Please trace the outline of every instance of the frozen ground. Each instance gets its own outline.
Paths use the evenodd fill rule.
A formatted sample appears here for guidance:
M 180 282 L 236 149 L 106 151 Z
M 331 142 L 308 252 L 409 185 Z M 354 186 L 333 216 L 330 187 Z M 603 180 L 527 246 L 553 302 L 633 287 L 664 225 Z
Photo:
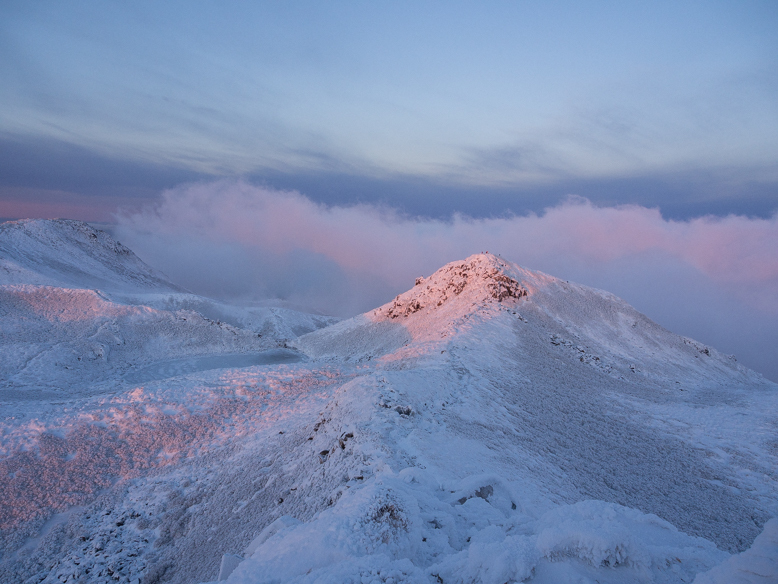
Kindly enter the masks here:
M 281 309 L 229 307 L 176 289 L 111 240 L 81 224 L 36 222 L 0 228 L 0 261 L 9 275 L 0 288 L 2 426 L 0 430 L 0 582 L 207 582 L 223 576 L 230 583 L 505 582 L 778 582 L 778 513 L 778 387 L 714 349 L 666 331 L 609 294 L 531 272 L 486 253 L 450 264 L 385 306 L 343 323 Z M 55 260 L 76 238 L 103 285 L 82 284 Z M 25 229 L 44 242 L 34 258 L 25 253 Z M 149 292 L 129 285 L 145 278 L 154 285 Z

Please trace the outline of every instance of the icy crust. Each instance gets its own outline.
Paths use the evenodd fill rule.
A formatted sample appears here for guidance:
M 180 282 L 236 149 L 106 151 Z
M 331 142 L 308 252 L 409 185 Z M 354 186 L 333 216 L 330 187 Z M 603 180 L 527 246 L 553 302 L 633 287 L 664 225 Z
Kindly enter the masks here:
M 164 276 L 141 261 L 131 250 L 115 240 L 108 234 L 79 221 L 61 219 L 51 220 L 27 220 L 0 223 L 0 284 L 28 284 L 57 286 L 69 288 L 99 288 L 105 290 L 136 291 L 147 292 L 151 290 L 183 291 Z

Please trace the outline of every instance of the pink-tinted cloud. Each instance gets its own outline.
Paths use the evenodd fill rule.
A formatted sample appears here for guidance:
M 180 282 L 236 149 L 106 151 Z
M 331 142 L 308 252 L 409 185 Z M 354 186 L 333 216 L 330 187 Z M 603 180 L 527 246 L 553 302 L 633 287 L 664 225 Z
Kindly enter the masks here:
M 664 220 L 659 210 L 632 205 L 600 208 L 583 199 L 573 198 L 540 214 L 484 219 L 456 216 L 449 221 L 406 217 L 393 210 L 371 206 L 330 207 L 317 204 L 297 192 L 282 192 L 233 181 L 188 185 L 165 192 L 157 205 L 120 216 L 119 237 L 142 257 L 188 288 L 207 294 L 238 297 L 281 297 L 308 308 L 343 315 L 369 310 L 411 286 L 416 275 L 428 275 L 446 263 L 486 249 L 529 268 L 611 290 L 667 326 L 699 313 L 679 332 L 690 335 L 713 328 L 721 339 L 749 336 L 745 330 L 730 332 L 715 322 L 743 311 L 742 322 L 772 322 L 778 331 L 778 215 L 766 220 L 739 216 L 697 218 L 687 221 Z
M 242 182 L 222 182 L 192 185 L 164 192 L 162 202 L 139 213 L 122 215 L 120 222 L 125 239 L 140 231 L 164 238 L 181 236 L 219 245 L 237 245 L 244 249 L 284 256 L 301 249 L 326 258 L 348 273 L 378 277 L 400 287 L 418 272 L 428 272 L 447 262 L 486 248 L 532 268 L 548 262 L 549 258 L 564 256 L 585 264 L 599 264 L 657 251 L 686 263 L 744 299 L 760 303 L 764 309 L 778 312 L 778 215 L 770 219 L 756 219 L 739 216 L 697 218 L 690 221 L 670 221 L 662 218 L 659 210 L 632 205 L 599 209 L 583 199 L 572 199 L 562 205 L 547 209 L 543 214 L 479 220 L 457 215 L 451 222 L 402 217 L 394 211 L 370 206 L 328 207 L 314 203 L 300 194 L 253 187 Z M 768 295 L 753 294 L 755 285 L 771 290 L 774 302 L 763 302 Z

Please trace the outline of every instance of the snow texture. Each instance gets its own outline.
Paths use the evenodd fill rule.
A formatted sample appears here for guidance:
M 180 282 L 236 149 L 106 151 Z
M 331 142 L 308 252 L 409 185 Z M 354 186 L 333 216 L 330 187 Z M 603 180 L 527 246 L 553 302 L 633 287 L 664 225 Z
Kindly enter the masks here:
M 0 224 L 0 284 L 24 284 L 47 285 L 67 288 L 72 287 L 96 288 L 112 290 L 144 292 L 161 291 L 182 291 L 165 277 L 145 264 L 129 249 L 113 239 L 106 233 L 79 221 L 65 220 L 20 220 Z
M 756 539 L 750 549 L 732 556 L 708 572 L 699 575 L 694 579 L 694 584 L 766 584 L 778 581 L 778 519 L 772 518 L 764 527 L 764 531 Z
M 486 253 L 447 265 L 386 305 L 344 322 L 270 307 L 233 307 L 178 290 L 104 235 L 74 221 L 5 223 L 0 229 L 0 259 L 8 272 L 0 291 L 2 425 L 0 439 L 0 582 L 17 582 L 334 583 L 677 582 L 777 582 L 778 448 L 778 387 L 714 349 L 666 331 L 612 295 L 533 272 Z

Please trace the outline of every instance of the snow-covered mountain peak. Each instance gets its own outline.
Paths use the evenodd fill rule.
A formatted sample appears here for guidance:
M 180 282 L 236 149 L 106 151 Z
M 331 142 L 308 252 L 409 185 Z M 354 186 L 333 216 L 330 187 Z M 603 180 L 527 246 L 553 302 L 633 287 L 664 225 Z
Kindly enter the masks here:
M 573 283 L 527 269 L 489 253 L 482 253 L 445 265 L 427 278 L 418 278 L 413 287 L 390 302 L 372 311 L 301 337 L 295 341 L 295 346 L 313 358 L 343 359 L 359 362 L 378 360 L 394 363 L 420 358 L 443 359 L 453 347 L 516 344 L 524 362 L 558 359 L 584 364 L 609 377 L 625 380 L 636 380 L 663 388 L 686 384 L 702 387 L 716 386 L 726 378 L 728 383 L 763 383 L 757 374 L 740 366 L 733 357 L 721 354 L 714 349 L 672 333 L 652 321 L 618 297 L 604 291 Z
M 0 582 L 45 581 L 138 582 L 258 584 L 266 582 L 337 584 L 347 582 L 445 584 L 524 582 L 690 582 L 700 573 L 720 565 L 694 582 L 745 582 L 759 563 L 758 582 L 775 581 L 777 513 L 775 429 L 778 424 L 778 387 L 709 347 L 666 331 L 614 295 L 524 269 L 487 252 L 448 264 L 384 306 L 342 322 L 277 308 L 233 307 L 205 298 L 152 287 L 167 285 L 126 248 L 85 224 L 65 221 L 23 221 L 0 227 Z M 145 278 L 151 278 L 152 290 L 139 293 Z
M 304 337 L 296 344 L 300 349 L 312 355 L 345 357 L 359 361 L 380 358 L 394 360 L 437 354 L 453 339 L 471 331 L 477 323 L 492 322 L 512 326 L 512 320 L 524 318 L 517 312 L 521 306 L 535 304 L 535 294 L 542 302 L 556 293 L 553 288 L 562 281 L 545 274 L 528 270 L 492 254 L 485 252 L 447 264 L 427 278 L 418 278 L 413 287 L 379 308 Z
M 24 284 L 58 286 L 76 288 L 96 288 L 119 291 L 182 291 L 179 287 L 173 284 L 138 258 L 131 250 L 115 240 L 108 234 L 80 221 L 61 219 L 49 220 L 33 219 L 0 223 L 0 285 L 13 284 Z
M 489 253 L 474 254 L 463 261 L 451 262 L 441 268 L 428 278 L 418 278 L 413 288 L 397 297 L 391 302 L 377 309 L 374 314 L 392 319 L 403 319 L 419 311 L 428 312 L 435 311 L 458 298 L 457 303 L 468 308 L 475 304 L 487 304 L 517 301 L 528 296 L 545 280 L 554 279 L 542 274 L 531 272 Z

